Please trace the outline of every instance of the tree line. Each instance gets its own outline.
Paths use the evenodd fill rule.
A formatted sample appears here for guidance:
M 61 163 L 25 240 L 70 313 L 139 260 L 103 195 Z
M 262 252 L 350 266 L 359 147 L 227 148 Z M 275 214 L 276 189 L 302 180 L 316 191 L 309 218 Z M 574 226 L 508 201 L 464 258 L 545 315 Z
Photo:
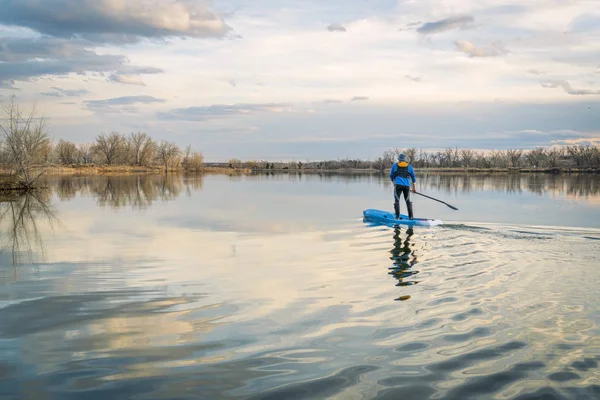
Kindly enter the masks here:
M 19 188 L 30 189 L 51 164 L 67 166 L 86 165 L 126 166 L 175 170 L 201 171 L 204 167 L 203 153 L 193 150 L 189 145 L 183 151 L 175 143 L 163 140 L 156 141 L 143 131 L 126 135 L 116 132 L 98 135 L 92 143 L 77 144 L 61 139 L 55 144 L 47 134 L 45 119 L 36 115 L 35 107 L 27 114 L 21 109 L 14 98 L 2 106 L 4 115 L 0 117 L 0 169 L 7 171 Z M 254 170 L 336 170 L 345 169 L 387 171 L 395 161 L 399 153 L 404 153 L 415 168 L 436 168 L 515 169 L 523 168 L 544 169 L 574 168 L 600 170 L 600 151 L 598 146 L 584 145 L 574 145 L 564 147 L 538 148 L 528 150 L 516 149 L 485 151 L 469 149 L 448 148 L 440 151 L 429 151 L 415 148 L 386 150 L 381 156 L 374 160 L 347 159 L 339 160 L 274 162 L 232 159 L 225 165 L 231 168 L 246 168 Z
M 2 106 L 4 116 L 0 116 L 0 168 L 4 169 L 16 181 L 16 187 L 25 189 L 32 188 L 50 165 L 74 166 L 79 165 L 94 165 L 146 167 L 164 168 L 165 171 L 182 169 L 190 171 L 201 171 L 204 165 L 203 153 L 194 150 L 188 145 L 184 151 L 171 141 L 155 141 L 147 134 L 142 132 L 132 133 L 128 136 L 117 132 L 98 135 L 92 143 L 77 144 L 61 139 L 54 144 L 47 132 L 45 118 L 37 116 L 35 108 L 26 114 L 13 99 Z
M 591 169 L 596 170 L 600 169 L 600 147 L 591 145 L 573 145 L 564 147 L 553 147 L 549 148 L 539 147 L 530 150 L 516 149 L 484 151 L 469 149 L 448 148 L 440 151 L 431 151 L 413 148 L 403 149 L 398 148 L 387 150 L 381 156 L 374 160 L 346 159 L 337 160 L 272 162 L 268 161 L 242 161 L 238 159 L 232 159 L 226 164 L 231 168 L 249 168 L 255 170 L 337 170 L 345 169 L 387 171 L 397 161 L 397 157 L 400 153 L 404 153 L 408 161 L 416 168 L 447 169 L 481 169 L 485 170 L 494 169 Z
M 518 168 L 545 168 L 549 169 L 564 168 L 593 169 L 600 168 L 600 147 L 591 145 L 570 145 L 572 146 L 546 148 L 540 147 L 528 150 L 516 149 L 481 151 L 470 149 L 447 148 L 441 151 L 431 152 L 420 150 L 413 148 L 388 150 L 377 161 L 380 166 L 386 167 L 394 162 L 398 154 L 403 153 L 415 168 L 471 168 L 486 169 L 499 168 L 503 169 Z

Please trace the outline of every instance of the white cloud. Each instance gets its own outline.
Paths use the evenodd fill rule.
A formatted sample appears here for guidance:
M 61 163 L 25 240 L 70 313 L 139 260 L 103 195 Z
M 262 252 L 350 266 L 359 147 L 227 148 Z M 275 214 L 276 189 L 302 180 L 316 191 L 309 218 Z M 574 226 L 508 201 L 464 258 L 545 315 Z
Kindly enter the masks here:
M 457 29 L 466 29 L 472 26 L 474 19 L 471 15 L 463 15 L 459 16 L 454 16 L 442 19 L 438 21 L 428 22 L 425 23 L 415 30 L 421 34 L 434 34 L 439 33 L 450 30 Z
M 141 104 L 164 103 L 166 100 L 157 98 L 150 96 L 141 95 L 137 96 L 128 96 L 99 100 L 89 100 L 85 102 L 86 107 L 92 111 L 99 114 L 110 113 L 136 113 L 137 109 L 132 106 L 137 104 Z
M 459 50 L 466 54 L 470 57 L 494 57 L 502 55 L 507 53 L 502 44 L 498 43 L 489 46 L 483 47 L 479 47 L 468 41 L 457 41 L 456 45 Z
M 540 83 L 544 88 L 553 88 L 562 87 L 567 94 L 574 95 L 600 95 L 600 90 L 588 89 L 577 89 L 573 88 L 569 82 L 561 80 L 551 80 Z
M 109 78 L 109 80 L 117 83 L 128 84 L 133 85 L 146 86 L 145 84 L 139 76 L 130 75 L 112 74 Z

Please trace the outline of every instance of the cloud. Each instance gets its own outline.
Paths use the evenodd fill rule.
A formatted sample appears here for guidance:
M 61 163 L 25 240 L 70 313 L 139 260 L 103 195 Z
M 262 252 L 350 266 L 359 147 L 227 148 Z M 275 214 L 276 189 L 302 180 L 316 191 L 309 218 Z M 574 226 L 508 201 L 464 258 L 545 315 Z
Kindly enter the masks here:
M 330 24 L 327 28 L 328 31 L 333 32 L 345 32 L 347 31 L 345 27 L 340 24 Z
M 369 97 L 365 96 L 355 96 L 353 97 L 352 97 L 351 101 L 364 101 L 369 99 Z
M 339 104 L 343 102 L 341 100 L 333 99 L 326 99 L 319 102 L 315 102 L 315 103 L 324 104 Z
M 133 75 L 133 74 L 137 75 L 138 74 L 159 74 L 164 72 L 162 69 L 154 67 L 144 66 L 132 66 L 128 65 L 119 68 L 119 72 L 123 74 Z
M 138 110 L 132 106 L 136 104 L 143 104 L 162 103 L 166 101 L 164 99 L 156 98 L 152 96 L 141 95 L 139 96 L 128 96 L 99 100 L 91 100 L 85 102 L 87 108 L 96 113 L 125 113 L 123 112 L 133 113 Z
M 97 42 L 133 42 L 141 38 L 194 37 L 194 38 L 221 37 L 228 33 L 231 29 L 218 14 L 210 9 L 204 1 L 191 1 L 187 0 L 177 1 L 152 0 L 136 1 L 112 0 L 54 0 L 50 1 L 28 0 L 0 0 L 0 23 L 10 26 L 26 27 L 46 35 L 68 38 L 78 37 Z
M 421 34 L 434 34 L 450 30 L 457 29 L 466 29 L 470 27 L 474 20 L 474 18 L 470 15 L 462 15 L 460 16 L 456 16 L 432 22 L 427 22 L 420 26 L 416 31 Z
M 414 82 L 421 82 L 422 78 L 420 77 L 414 77 L 409 75 L 405 75 L 406 78 Z
M 534 69 L 530 69 L 526 71 L 528 72 L 527 73 L 534 75 L 543 75 L 544 73 L 545 72 Z
M 507 53 L 507 50 L 503 48 L 502 44 L 498 43 L 492 45 L 487 47 L 477 47 L 472 43 L 468 41 L 456 41 L 455 44 L 458 49 L 470 57 L 494 57 L 502 55 Z
M 127 84 L 133 85 L 146 86 L 146 85 L 139 76 L 130 75 L 112 74 L 109 78 L 110 81 L 118 83 Z
M 576 89 L 572 88 L 569 82 L 564 80 L 549 80 L 544 82 L 541 82 L 541 86 L 547 88 L 555 88 L 562 87 L 567 94 L 574 95 L 600 95 L 600 90 L 582 89 Z
M 159 73 L 163 70 L 152 67 L 126 65 L 128 60 L 123 55 L 100 54 L 90 49 L 88 43 L 79 39 L 69 40 L 61 38 L 42 37 L 38 38 L 27 38 L 5 37 L 0 39 L 0 83 L 13 81 L 28 81 L 34 78 L 48 75 L 63 76 L 73 73 L 77 74 L 114 72 L 132 75 L 139 74 Z
M 158 113 L 158 118 L 162 120 L 201 121 L 221 118 L 267 112 L 272 113 L 291 111 L 290 105 L 283 103 L 265 103 L 263 104 L 243 104 L 219 105 L 202 106 L 174 109 L 167 112 Z
M 418 26 L 422 25 L 422 22 L 418 21 L 420 22 L 415 22 L 407 24 L 406 26 L 398 29 L 400 31 L 416 30 Z
M 552 140 L 552 143 L 561 146 L 583 145 L 584 146 L 600 146 L 600 137 L 583 137 L 585 138 L 580 138 L 560 140 Z
M 87 89 L 71 90 L 64 90 L 57 87 L 52 87 L 53 91 L 49 92 L 42 92 L 41 94 L 46 96 L 57 97 L 78 97 L 83 96 L 90 93 Z

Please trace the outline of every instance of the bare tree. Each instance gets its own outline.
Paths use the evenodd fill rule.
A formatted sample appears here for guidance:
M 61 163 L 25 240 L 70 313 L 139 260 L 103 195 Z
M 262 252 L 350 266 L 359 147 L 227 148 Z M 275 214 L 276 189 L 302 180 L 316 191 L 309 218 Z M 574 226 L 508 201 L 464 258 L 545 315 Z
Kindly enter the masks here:
M 45 173 L 51 149 L 50 141 L 46 131 L 45 119 L 36 117 L 35 105 L 27 115 L 22 111 L 13 96 L 9 102 L 2 107 L 5 115 L 0 121 L 0 133 L 4 140 L 5 162 L 9 165 L 10 173 L 20 187 L 24 189 L 31 189 L 35 187 L 35 182 Z
M 61 139 L 55 148 L 56 156 L 60 164 L 69 165 L 76 163 L 78 158 L 79 152 L 75 144 Z
M 546 158 L 546 152 L 545 148 L 539 147 L 538 148 L 531 150 L 525 154 L 525 157 L 531 166 L 536 168 L 542 165 Z
M 598 167 L 600 162 L 599 158 L 600 156 L 600 151 L 597 146 L 583 145 L 579 145 L 575 146 L 570 146 L 565 149 L 567 153 L 576 164 L 578 168 L 589 167 Z
M 476 155 L 475 151 L 471 149 L 463 149 L 461 150 L 460 151 L 460 163 L 461 163 L 463 167 L 468 167 L 472 166 L 473 161 Z
M 508 159 L 510 162 L 510 166 L 515 167 L 515 168 L 519 166 L 523 153 L 523 151 L 518 149 L 510 149 L 506 151 L 506 155 Z
M 557 168 L 560 160 L 563 156 L 564 152 L 562 148 L 553 148 L 546 152 L 546 161 L 549 167 L 552 168 Z
M 83 143 L 85 144 L 80 144 L 78 147 L 79 157 L 82 163 L 84 164 L 88 164 L 92 162 L 93 156 L 93 150 L 94 150 L 92 145 L 87 143 Z
M 133 164 L 137 166 L 145 166 L 150 164 L 156 153 L 156 143 L 145 133 L 139 132 L 137 133 L 132 133 L 128 139 L 129 149 Z
M 490 153 L 490 163 L 492 167 L 502 167 L 506 165 L 505 154 L 503 151 L 496 150 L 492 150 Z
M 417 149 L 415 148 L 407 148 L 405 152 L 407 162 L 411 163 L 411 164 L 415 162 L 417 154 Z
M 421 167 L 427 168 L 430 166 L 431 162 L 431 156 L 429 153 L 422 150 L 419 150 L 418 162 L 417 160 L 416 165 L 416 166 Z
M 192 150 L 189 144 L 186 149 L 185 161 L 184 168 L 187 170 L 195 171 L 199 171 L 203 168 L 204 164 L 204 158 L 201 152 L 193 151 Z M 259 162 L 253 162 L 253 168 L 258 168 Z
M 379 171 L 383 171 L 385 170 L 387 166 L 387 162 L 381 157 L 380 157 L 374 161 L 373 165 L 375 169 Z
M 162 164 L 165 168 L 165 172 L 167 172 L 169 167 L 174 165 L 178 159 L 181 153 L 180 149 L 173 143 L 165 141 L 161 141 L 158 146 L 157 153 L 158 158 Z
M 102 134 L 96 138 L 95 150 L 102 156 L 108 165 L 113 165 L 121 154 L 124 148 L 125 142 L 125 138 L 120 134 L 116 132 L 112 132 L 111 134 L 107 135 Z
M 386 167 L 390 167 L 397 159 L 397 155 L 400 154 L 395 152 L 397 151 L 388 150 L 383 152 L 383 159 L 386 164 Z

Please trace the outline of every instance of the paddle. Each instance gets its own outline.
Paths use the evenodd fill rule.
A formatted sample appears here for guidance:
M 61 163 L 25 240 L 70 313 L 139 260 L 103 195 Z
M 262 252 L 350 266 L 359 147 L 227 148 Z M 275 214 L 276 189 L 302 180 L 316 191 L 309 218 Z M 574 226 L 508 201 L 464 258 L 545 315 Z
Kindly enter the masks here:
M 434 198 L 423 194 L 415 191 L 414 193 L 415 193 L 428 198 L 439 202 L 444 204 L 450 208 L 454 210 L 458 210 L 459 209 L 445 202 Z

